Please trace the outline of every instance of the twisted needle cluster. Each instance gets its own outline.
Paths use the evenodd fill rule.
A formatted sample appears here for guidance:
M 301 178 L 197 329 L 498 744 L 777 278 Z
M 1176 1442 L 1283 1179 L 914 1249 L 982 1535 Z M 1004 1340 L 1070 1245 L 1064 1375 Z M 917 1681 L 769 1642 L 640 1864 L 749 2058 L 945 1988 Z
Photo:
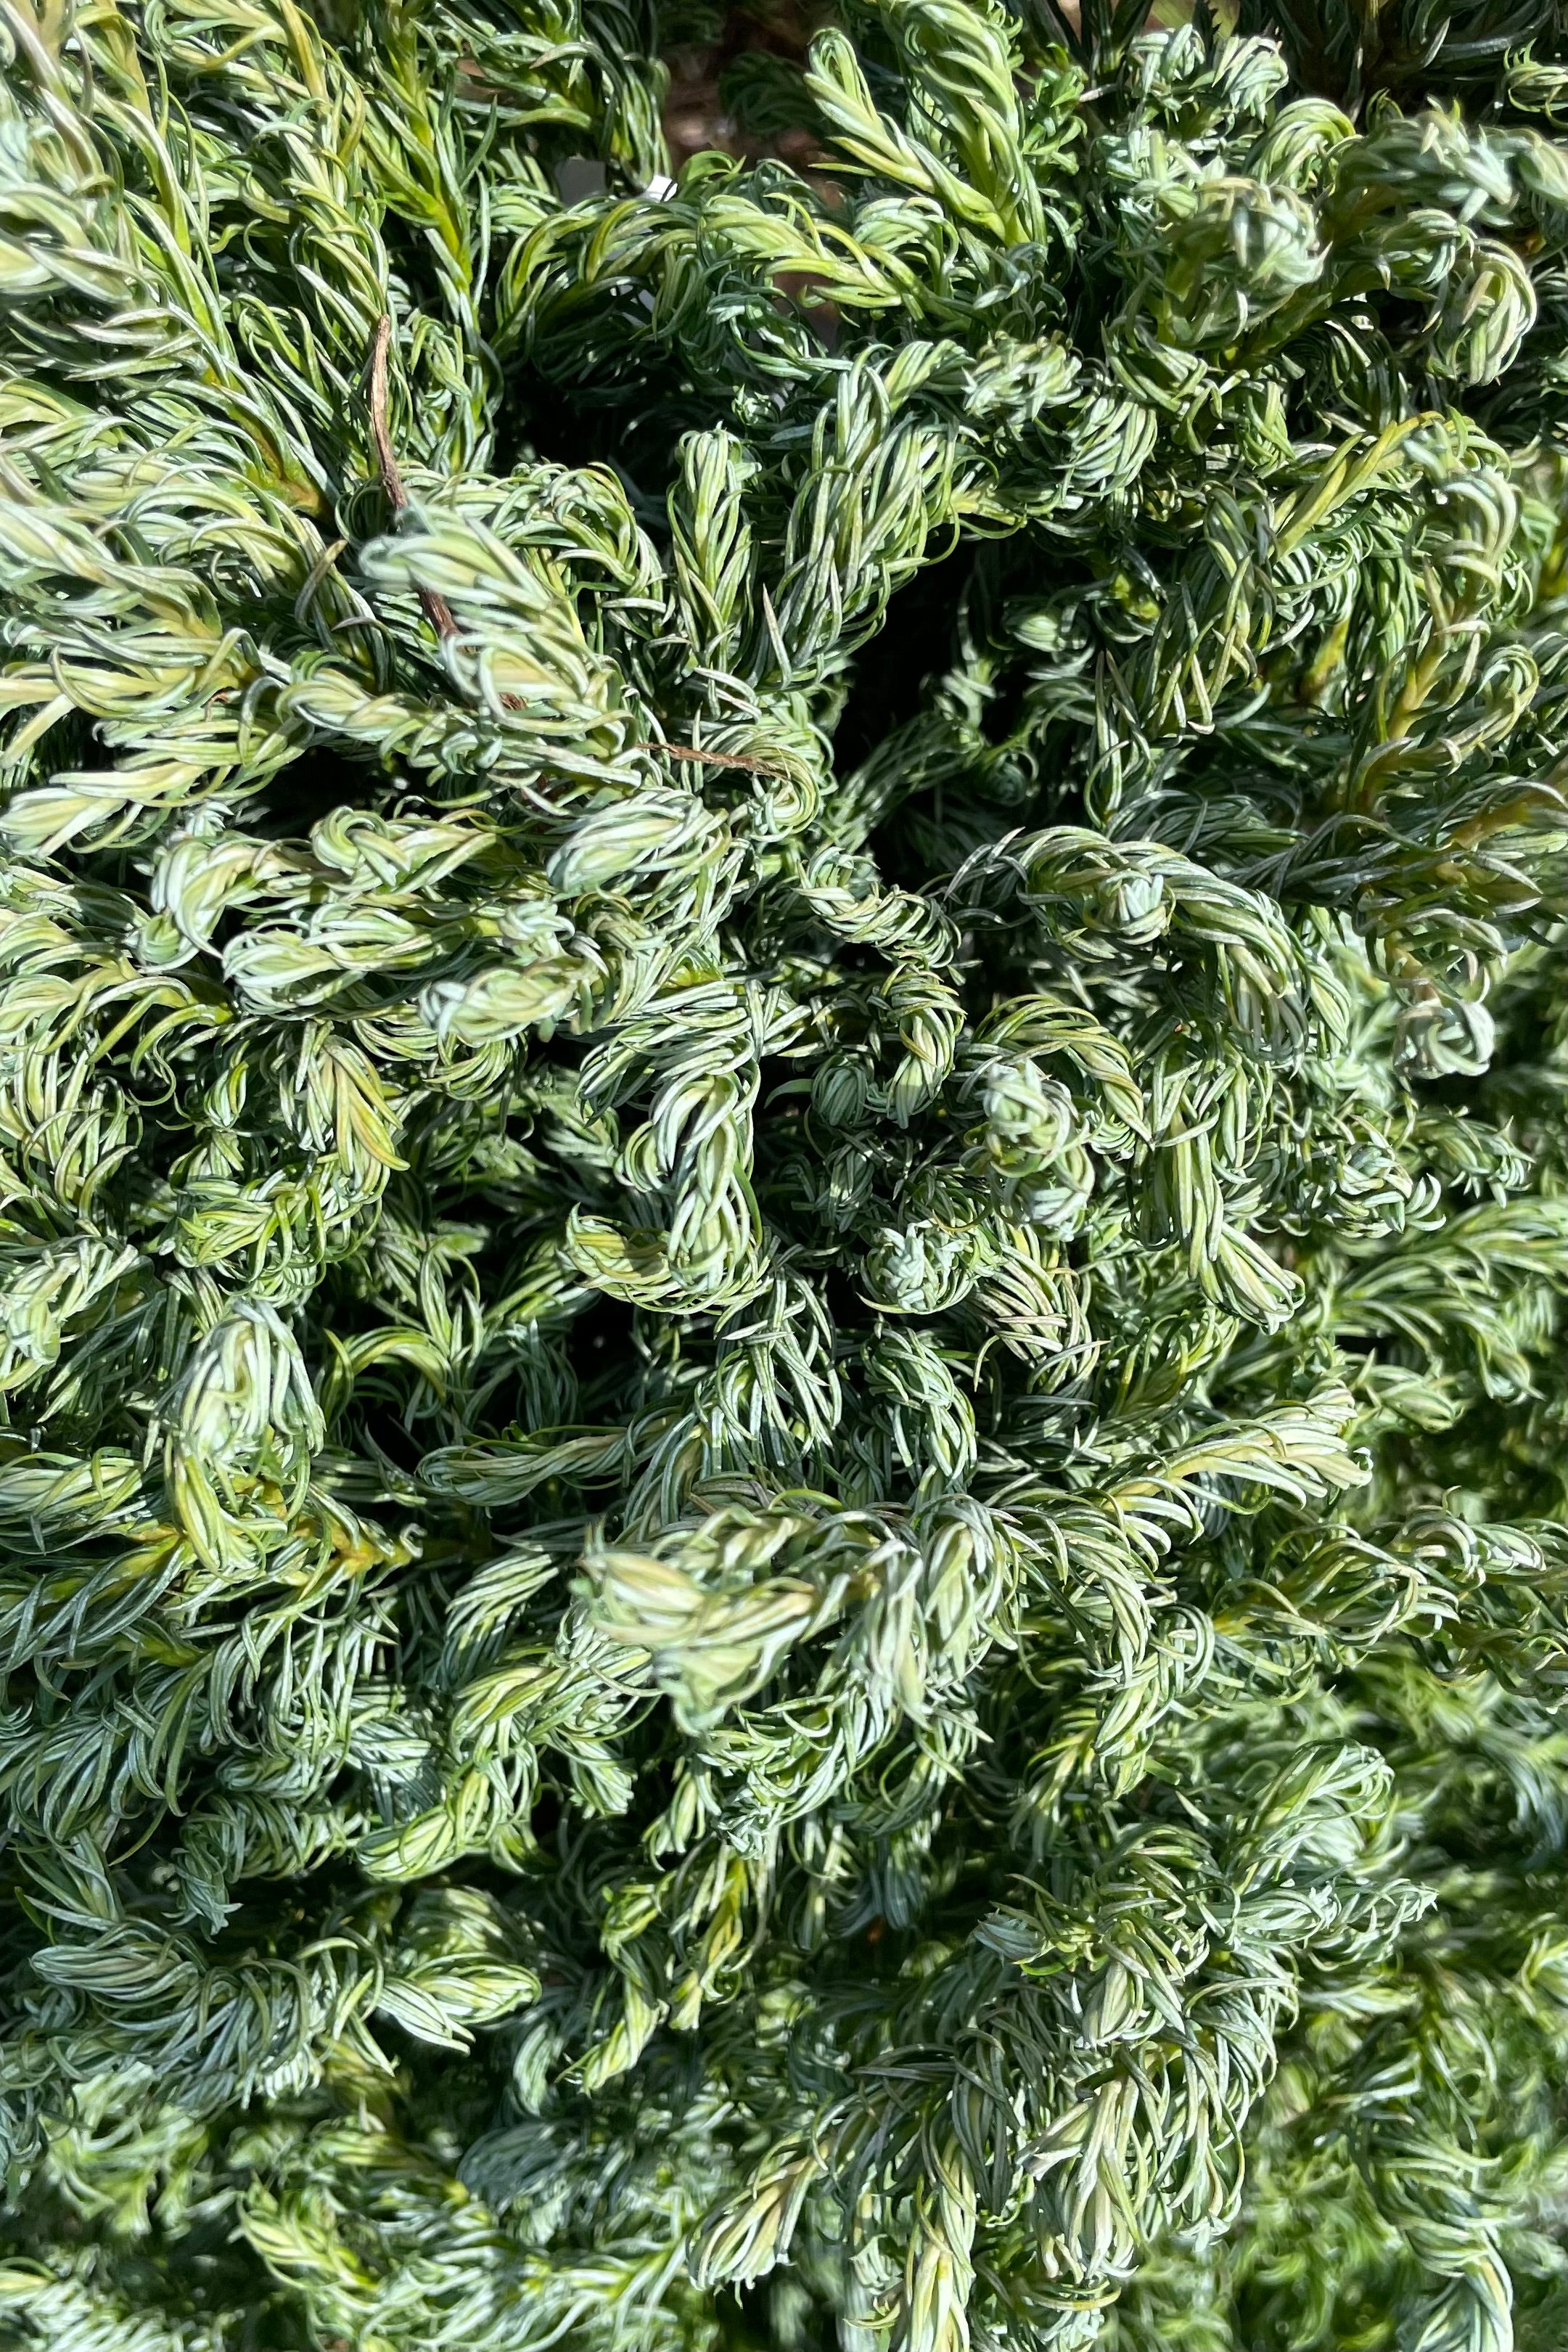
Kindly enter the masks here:
M 1500 2352 L 1558 2341 L 1562 1919 L 1562 827 L 1568 708 L 1568 29 L 1554 0 L 1242 0 L 1239 19 L 1109 0 L 849 0 L 805 57 L 754 52 L 735 100 L 798 158 L 667 155 L 660 58 L 695 23 L 634 0 L 0 0 L 0 1625 L 2 2340 L 56 2352 Z

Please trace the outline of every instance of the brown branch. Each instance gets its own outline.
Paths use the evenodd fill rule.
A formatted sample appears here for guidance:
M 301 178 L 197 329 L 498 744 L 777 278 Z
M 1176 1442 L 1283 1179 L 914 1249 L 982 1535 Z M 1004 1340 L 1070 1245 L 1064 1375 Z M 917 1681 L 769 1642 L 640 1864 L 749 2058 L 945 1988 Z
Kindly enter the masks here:
M 671 758 L 691 761 L 712 766 L 736 769 L 781 781 L 787 781 L 782 772 L 743 756 L 718 753 L 679 743 L 666 743 L 652 747 L 665 751 Z
M 402 512 L 409 502 L 388 430 L 388 363 L 392 335 L 391 316 L 383 313 L 377 322 L 371 358 L 370 384 L 371 427 L 381 482 L 385 495 L 394 512 Z M 461 633 L 446 600 L 435 591 L 422 586 L 417 592 L 422 608 L 437 635 L 444 640 L 455 639 Z

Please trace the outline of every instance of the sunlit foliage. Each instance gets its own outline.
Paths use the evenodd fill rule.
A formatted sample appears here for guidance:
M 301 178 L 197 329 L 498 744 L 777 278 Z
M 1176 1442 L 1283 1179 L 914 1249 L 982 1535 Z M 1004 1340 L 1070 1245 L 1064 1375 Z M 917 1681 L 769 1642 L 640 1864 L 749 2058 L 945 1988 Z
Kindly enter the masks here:
M 0 2342 L 67 2352 L 1492 2352 L 1558 2342 L 1563 2007 L 1561 1528 L 1563 1026 L 1557 901 L 1568 691 L 1568 38 L 1553 0 L 1246 0 L 1239 20 L 1037 0 L 852 0 L 810 46 L 731 70 L 735 108 L 797 161 L 699 154 L 670 176 L 661 22 L 632 0 L 0 0 L 0 2111 L 7 2176 Z

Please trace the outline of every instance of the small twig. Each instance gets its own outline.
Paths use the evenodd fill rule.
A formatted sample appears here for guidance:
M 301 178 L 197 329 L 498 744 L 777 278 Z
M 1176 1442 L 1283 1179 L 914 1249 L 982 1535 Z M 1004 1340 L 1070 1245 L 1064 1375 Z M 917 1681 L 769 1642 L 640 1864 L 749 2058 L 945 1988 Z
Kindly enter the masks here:
M 370 378 L 371 426 L 382 487 L 395 513 L 404 509 L 409 502 L 391 440 L 388 425 L 388 363 L 392 334 L 391 316 L 383 313 L 377 322 L 372 347 Z M 422 609 L 440 637 L 450 641 L 461 634 L 446 600 L 435 591 L 422 586 L 417 592 Z
M 685 744 L 667 742 L 652 748 L 662 750 L 673 758 L 691 761 L 712 766 L 736 769 L 781 781 L 788 781 L 782 772 L 745 757 L 710 751 Z

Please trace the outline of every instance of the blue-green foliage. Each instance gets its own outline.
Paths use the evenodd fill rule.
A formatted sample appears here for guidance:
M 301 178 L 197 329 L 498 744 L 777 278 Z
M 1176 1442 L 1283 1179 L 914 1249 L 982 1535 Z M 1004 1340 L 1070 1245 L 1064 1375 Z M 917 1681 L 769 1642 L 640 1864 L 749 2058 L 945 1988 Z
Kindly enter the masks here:
M 3 2344 L 66 2352 L 1499 2352 L 1556 2342 L 1563 2007 L 1561 1533 L 1563 1028 L 1556 904 L 1564 744 L 1568 40 L 1556 0 L 1247 0 L 1239 25 L 979 0 L 856 0 L 809 50 L 729 71 L 747 123 L 818 141 L 810 169 L 701 154 L 669 179 L 657 22 L 626 0 L 0 0 L 0 1517 Z

